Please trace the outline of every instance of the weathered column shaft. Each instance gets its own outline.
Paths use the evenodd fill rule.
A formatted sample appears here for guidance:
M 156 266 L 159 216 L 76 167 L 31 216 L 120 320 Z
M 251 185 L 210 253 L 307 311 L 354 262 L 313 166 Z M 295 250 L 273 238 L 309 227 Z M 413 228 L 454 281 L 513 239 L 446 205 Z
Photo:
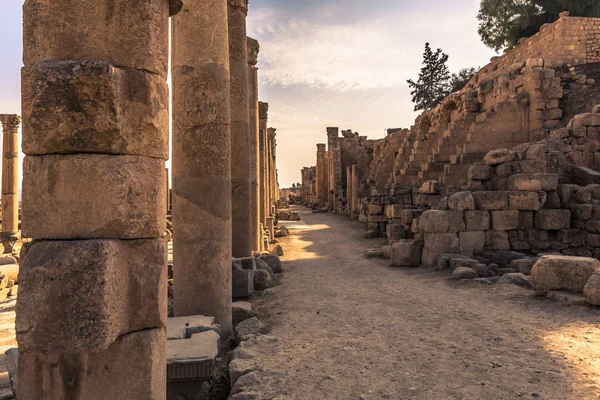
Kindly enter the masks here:
M 266 154 L 267 158 L 266 167 L 266 185 L 267 183 L 266 192 L 266 201 L 267 215 L 272 217 L 272 206 L 271 208 L 272 200 L 272 191 L 271 187 L 272 183 L 272 175 L 271 171 L 272 165 L 272 152 L 270 128 L 268 128 L 267 131 Z
M 171 6 L 167 0 L 128 1 L 122 0 L 75 1 L 71 0 L 25 0 L 23 8 L 23 51 L 22 90 L 24 167 L 22 220 L 23 236 L 34 239 L 23 248 L 19 276 L 20 292 L 17 307 L 16 330 L 19 347 L 18 399 L 164 399 L 166 394 L 166 349 L 167 285 L 167 245 L 163 235 L 166 228 L 165 161 L 168 157 L 169 91 L 166 80 L 168 73 L 168 20 Z
M 355 211 L 358 211 L 359 184 L 359 176 L 358 165 L 353 165 L 352 168 L 352 201 L 351 214 L 349 215 L 353 216 Z
M 276 145 L 275 141 L 276 139 L 276 128 L 268 128 L 269 146 L 269 195 L 270 199 L 269 208 L 272 215 L 274 216 L 275 204 L 277 200 L 276 189 L 277 184 L 275 155 Z
M 228 19 L 230 62 L 230 98 L 231 126 L 232 204 L 232 252 L 234 257 L 246 257 L 251 255 L 252 251 L 251 185 L 250 180 L 250 165 L 249 115 L 248 76 L 246 22 L 248 0 L 228 0 Z
M 20 122 L 20 117 L 16 115 L 1 115 L 0 117 L 3 127 L 3 152 L 2 175 L 2 230 L 3 236 L 17 236 L 19 228 L 18 225 L 19 201 L 18 196 L 18 154 L 19 150 L 18 137 L 18 129 Z M 7 237 L 2 237 L 3 242 L 11 238 Z
M 268 201 L 268 159 L 267 161 L 268 153 L 267 149 L 268 141 L 267 134 L 268 104 L 261 102 L 259 104 L 259 145 L 260 151 L 259 155 L 260 163 L 259 161 L 260 172 L 261 220 L 264 228 L 267 224 L 266 218 L 269 216 Z
M 317 203 L 321 208 L 327 205 L 328 199 L 328 157 L 326 148 L 326 144 L 317 144 L 317 155 L 316 178 Z
M 352 198 L 353 194 L 352 183 L 353 183 L 352 176 L 352 168 L 353 167 L 349 166 L 346 169 L 346 175 L 347 189 L 346 193 L 347 201 L 347 212 L 349 216 L 352 216 L 352 202 L 353 202 Z
M 185 3 L 183 11 L 172 19 L 173 135 L 173 211 L 174 311 L 177 316 L 201 315 L 214 316 L 216 323 L 221 326 L 221 336 L 228 336 L 232 331 L 231 238 L 232 233 L 231 210 L 231 141 L 229 125 L 230 93 L 229 46 L 227 21 L 228 13 L 227 0 L 190 0 Z
M 259 43 L 251 38 L 247 38 L 248 52 L 248 75 L 249 111 L 249 128 L 250 172 L 251 194 L 252 242 L 252 249 L 255 251 L 261 251 L 262 232 L 260 232 L 260 226 L 261 216 L 260 207 L 259 164 L 259 118 L 258 95 L 258 70 L 256 67 L 259 50 Z

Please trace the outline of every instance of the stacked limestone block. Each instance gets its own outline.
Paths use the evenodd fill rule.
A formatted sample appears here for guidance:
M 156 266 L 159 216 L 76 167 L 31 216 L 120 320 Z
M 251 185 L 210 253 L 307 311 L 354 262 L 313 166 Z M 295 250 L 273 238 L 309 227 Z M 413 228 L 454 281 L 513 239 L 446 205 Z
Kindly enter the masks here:
M 24 236 L 34 239 L 24 250 L 20 273 L 21 292 L 17 306 L 16 330 L 20 353 L 18 389 L 19 399 L 62 398 L 104 399 L 109 398 L 160 399 L 166 394 L 165 329 L 167 313 L 167 247 L 162 235 L 166 228 L 165 161 L 168 155 L 168 90 L 167 83 L 169 2 L 165 0 L 137 1 L 57 1 L 26 0 L 24 6 L 24 67 L 22 72 L 24 173 L 22 222 Z

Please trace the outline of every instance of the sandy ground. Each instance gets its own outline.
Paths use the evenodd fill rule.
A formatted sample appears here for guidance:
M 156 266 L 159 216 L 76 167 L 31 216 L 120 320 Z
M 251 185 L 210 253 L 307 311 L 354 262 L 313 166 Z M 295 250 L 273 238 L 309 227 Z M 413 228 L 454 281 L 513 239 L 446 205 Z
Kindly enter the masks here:
M 509 285 L 483 286 L 450 282 L 445 274 L 424 268 L 400 269 L 390 267 L 386 260 L 364 259 L 363 252 L 384 241 L 363 239 L 363 224 L 336 215 L 314 214 L 302 208 L 304 222 L 293 225 L 292 236 L 280 241 L 286 252 L 284 259 L 285 272 L 281 285 L 253 301 L 256 311 L 269 328 L 265 333 L 276 337 L 251 346 L 258 352 L 258 375 L 262 383 L 258 391 L 264 399 L 377 399 L 600 399 L 600 310 L 535 297 L 532 291 Z

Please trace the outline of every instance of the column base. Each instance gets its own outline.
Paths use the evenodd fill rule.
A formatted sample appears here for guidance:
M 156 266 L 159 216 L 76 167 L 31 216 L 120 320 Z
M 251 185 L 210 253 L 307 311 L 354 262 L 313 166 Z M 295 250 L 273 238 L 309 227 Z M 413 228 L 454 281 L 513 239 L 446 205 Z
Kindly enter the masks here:
M 16 251 L 20 251 L 21 245 L 21 237 L 20 232 L 0 232 L 0 242 L 4 248 L 1 249 L 3 254 L 12 254 Z

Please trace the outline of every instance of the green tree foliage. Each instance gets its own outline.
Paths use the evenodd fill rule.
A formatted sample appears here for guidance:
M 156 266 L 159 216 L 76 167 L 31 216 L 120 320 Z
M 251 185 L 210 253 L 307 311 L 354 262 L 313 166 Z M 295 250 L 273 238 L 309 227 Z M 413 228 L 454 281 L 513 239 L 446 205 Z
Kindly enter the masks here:
M 429 43 L 425 43 L 425 48 L 423 64 L 417 82 L 410 80 L 407 81 L 411 90 L 412 100 L 415 104 L 415 111 L 426 110 L 433 108 L 440 103 L 448 93 L 449 87 L 450 72 L 446 64 L 449 57 L 439 49 L 435 52 L 433 52 Z
M 481 0 L 480 9 L 478 15 L 479 25 L 478 32 L 484 44 L 497 51 L 515 46 L 521 38 L 531 36 L 538 32 L 543 23 L 550 23 L 555 21 L 559 18 L 559 14 L 564 11 L 569 11 L 572 16 L 600 17 L 600 1 L 596 0 Z
M 478 70 L 478 68 L 464 68 L 457 73 L 453 73 L 449 81 L 449 93 L 454 93 L 459 91 L 465 87 L 467 83 L 471 80 Z

